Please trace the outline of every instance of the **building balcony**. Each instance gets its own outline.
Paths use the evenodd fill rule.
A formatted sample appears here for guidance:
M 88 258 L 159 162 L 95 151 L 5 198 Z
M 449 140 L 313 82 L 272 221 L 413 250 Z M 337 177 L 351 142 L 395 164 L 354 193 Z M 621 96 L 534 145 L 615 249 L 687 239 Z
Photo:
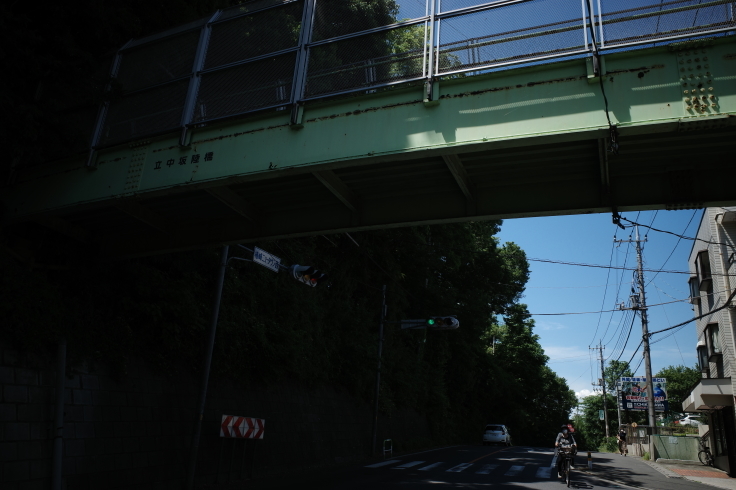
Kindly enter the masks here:
M 727 406 L 734 406 L 733 389 L 730 378 L 702 378 L 691 392 L 687 399 L 682 402 L 683 412 L 697 412 L 703 410 L 708 410 L 721 409 Z

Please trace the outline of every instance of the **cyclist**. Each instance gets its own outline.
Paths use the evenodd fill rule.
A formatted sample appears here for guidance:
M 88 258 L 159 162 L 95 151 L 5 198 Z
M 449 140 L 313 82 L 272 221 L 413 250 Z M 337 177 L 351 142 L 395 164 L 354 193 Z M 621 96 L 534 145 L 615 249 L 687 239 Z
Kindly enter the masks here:
M 561 432 L 557 435 L 555 443 L 555 448 L 562 446 L 573 446 L 573 453 L 571 462 L 571 466 L 574 466 L 574 453 L 577 447 L 577 445 L 573 436 L 570 432 L 567 424 L 561 426 Z M 561 472 L 564 459 L 558 450 L 557 467 L 558 478 L 562 478 Z

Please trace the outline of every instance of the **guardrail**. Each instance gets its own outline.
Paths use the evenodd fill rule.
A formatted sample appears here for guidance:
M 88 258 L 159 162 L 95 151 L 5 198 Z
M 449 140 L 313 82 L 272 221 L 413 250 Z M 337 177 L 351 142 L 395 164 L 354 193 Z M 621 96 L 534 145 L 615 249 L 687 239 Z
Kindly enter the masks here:
M 541 63 L 561 58 L 587 56 L 594 52 L 650 45 L 657 42 L 736 31 L 736 2 L 721 0 L 495 0 L 383 0 L 360 4 L 345 0 L 257 0 L 216 12 L 213 16 L 153 36 L 129 42 L 119 50 L 113 63 L 111 91 L 117 93 L 99 110 L 91 145 L 94 150 L 165 133 L 181 131 L 181 144 L 186 146 L 190 128 L 261 110 L 291 110 L 292 124 L 298 124 L 301 107 L 305 102 L 346 93 L 371 91 L 399 84 L 430 82 L 441 78 L 469 76 L 520 64 Z M 88 164 L 94 164 L 93 150 Z

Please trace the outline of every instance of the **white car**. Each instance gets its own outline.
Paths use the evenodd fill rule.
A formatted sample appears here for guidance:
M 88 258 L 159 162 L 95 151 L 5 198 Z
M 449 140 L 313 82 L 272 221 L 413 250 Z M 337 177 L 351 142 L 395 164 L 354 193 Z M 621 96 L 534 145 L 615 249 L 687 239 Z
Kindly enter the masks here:
M 678 421 L 679 425 L 688 426 L 698 426 L 702 424 L 702 422 L 699 416 L 695 415 L 688 415 Z
M 507 427 L 501 424 L 488 424 L 485 428 L 482 439 L 483 445 L 487 445 L 499 443 L 509 446 L 511 445 L 511 437 Z

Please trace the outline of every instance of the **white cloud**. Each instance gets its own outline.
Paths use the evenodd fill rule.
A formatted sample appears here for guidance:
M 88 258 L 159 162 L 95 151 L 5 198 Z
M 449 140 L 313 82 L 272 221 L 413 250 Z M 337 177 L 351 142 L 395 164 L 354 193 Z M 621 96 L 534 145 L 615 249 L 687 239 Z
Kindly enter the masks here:
M 584 389 L 579 391 L 575 392 L 575 394 L 578 399 L 582 399 L 593 394 L 594 394 L 592 390 Z
M 535 329 L 546 331 L 555 331 L 569 328 L 565 325 L 560 323 L 554 322 L 543 321 L 535 322 Z

